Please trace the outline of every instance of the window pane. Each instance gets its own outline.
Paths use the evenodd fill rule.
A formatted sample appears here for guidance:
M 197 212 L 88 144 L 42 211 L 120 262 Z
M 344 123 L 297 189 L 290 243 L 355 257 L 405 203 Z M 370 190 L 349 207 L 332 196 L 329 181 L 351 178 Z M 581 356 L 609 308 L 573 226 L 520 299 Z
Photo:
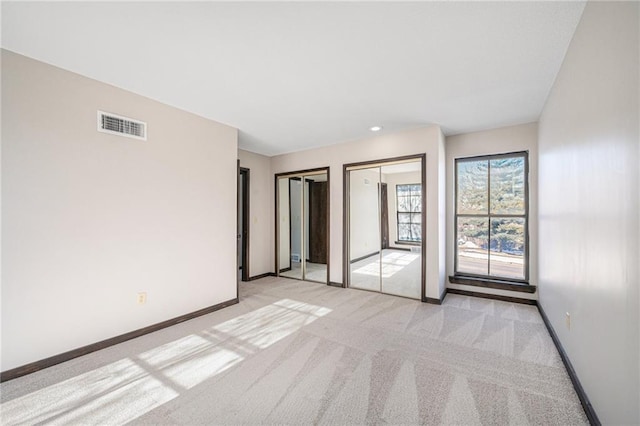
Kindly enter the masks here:
M 410 223 L 411 219 L 411 214 L 409 213 L 398 213 L 398 222 L 399 224 L 403 224 Z
M 398 208 L 398 212 L 420 212 L 422 208 L 422 200 L 421 185 L 396 185 Z
M 457 164 L 457 214 L 488 214 L 488 160 L 480 161 L 459 161 Z
M 398 227 L 398 239 L 402 241 L 407 241 L 411 239 L 411 229 L 409 224 L 399 224 Z
M 410 208 L 410 197 L 398 197 L 398 211 L 401 212 L 407 212 L 411 211 Z
M 421 222 L 421 213 L 411 213 L 411 223 L 416 224 L 420 224 Z
M 399 224 L 398 227 L 398 239 L 401 241 L 421 241 L 421 224 Z
M 482 275 L 487 275 L 489 271 L 488 264 L 488 220 L 483 218 L 458 218 L 457 223 L 457 272 L 468 273 Z
M 421 241 L 421 225 L 419 224 L 412 224 L 411 227 L 411 240 L 414 241 Z
M 414 212 L 420 212 L 421 210 L 421 195 L 415 196 L 416 195 L 412 196 L 410 200 L 411 206 L 411 211 Z
M 490 186 L 491 214 L 525 214 L 525 197 L 524 190 L 525 168 L 524 157 L 516 157 L 514 158 L 504 158 L 491 160 L 490 164 L 491 172 Z
M 410 195 L 410 186 L 408 185 L 398 185 L 397 184 L 396 189 L 398 196 L 406 196 Z
M 525 240 L 524 236 L 525 224 L 525 220 L 518 218 L 500 218 L 491 220 L 491 234 L 490 275 L 516 279 L 524 279 L 524 260 Z

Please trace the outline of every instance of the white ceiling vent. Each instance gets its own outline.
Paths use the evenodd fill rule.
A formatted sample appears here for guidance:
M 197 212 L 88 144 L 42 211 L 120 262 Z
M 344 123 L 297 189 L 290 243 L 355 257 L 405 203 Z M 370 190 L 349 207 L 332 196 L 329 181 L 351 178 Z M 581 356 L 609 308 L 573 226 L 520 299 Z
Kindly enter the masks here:
M 147 140 L 147 124 L 141 121 L 98 110 L 97 113 L 97 127 L 98 131 L 142 140 Z

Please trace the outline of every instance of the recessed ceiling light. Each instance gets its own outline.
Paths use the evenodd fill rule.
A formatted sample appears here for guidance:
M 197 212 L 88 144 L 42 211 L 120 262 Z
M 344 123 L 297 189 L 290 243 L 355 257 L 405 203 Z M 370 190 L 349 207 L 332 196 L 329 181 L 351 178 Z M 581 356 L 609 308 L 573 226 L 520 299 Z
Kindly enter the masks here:
M 381 126 L 374 126 L 369 129 L 373 132 L 377 132 L 381 130 L 382 130 L 383 127 Z

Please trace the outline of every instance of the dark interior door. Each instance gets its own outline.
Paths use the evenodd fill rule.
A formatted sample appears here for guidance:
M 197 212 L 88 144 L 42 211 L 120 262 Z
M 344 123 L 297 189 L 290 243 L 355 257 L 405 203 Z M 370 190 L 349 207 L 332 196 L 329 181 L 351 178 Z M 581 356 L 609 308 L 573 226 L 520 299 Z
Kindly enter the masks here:
M 327 181 L 323 182 L 309 182 L 309 261 L 313 263 L 327 264 L 327 225 L 328 221 L 327 212 Z
M 239 264 L 242 270 L 241 277 L 241 281 L 249 281 L 249 196 L 250 174 L 250 170 L 246 168 L 240 168 L 239 172 L 240 186 L 238 193 L 239 197 L 238 218 L 238 236 L 240 245 L 239 252 L 240 259 Z
M 387 183 L 381 183 L 381 248 L 386 250 L 389 246 L 389 223 L 388 206 L 387 187 Z

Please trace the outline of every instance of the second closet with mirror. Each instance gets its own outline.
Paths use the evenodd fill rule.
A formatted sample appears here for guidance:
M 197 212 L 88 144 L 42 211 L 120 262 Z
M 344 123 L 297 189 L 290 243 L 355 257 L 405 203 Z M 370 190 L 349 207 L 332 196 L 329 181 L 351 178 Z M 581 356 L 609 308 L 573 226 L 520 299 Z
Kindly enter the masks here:
M 344 165 L 345 193 L 344 203 L 346 211 L 345 232 L 346 247 L 344 272 L 348 287 L 419 299 L 424 299 L 424 213 L 425 155 L 370 162 Z
M 329 172 L 327 168 L 282 174 L 276 175 L 276 268 L 279 276 L 309 281 L 328 283 L 329 235 L 328 219 L 329 215 Z

